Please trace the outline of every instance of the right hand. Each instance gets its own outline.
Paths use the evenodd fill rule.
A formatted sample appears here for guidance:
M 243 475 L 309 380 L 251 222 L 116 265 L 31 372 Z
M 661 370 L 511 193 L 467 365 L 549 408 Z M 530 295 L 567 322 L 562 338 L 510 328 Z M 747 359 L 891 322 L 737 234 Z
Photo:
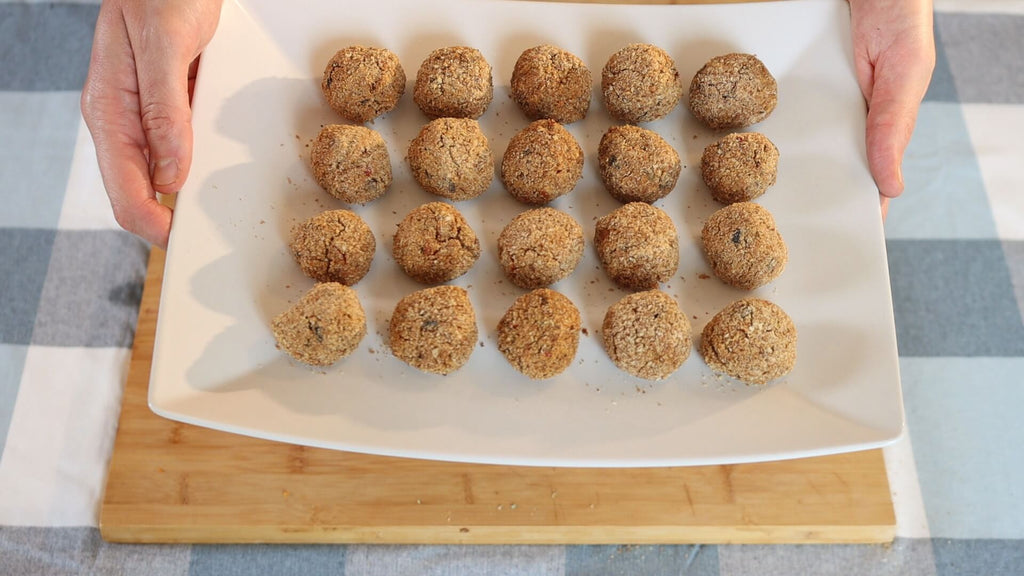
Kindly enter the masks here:
M 883 220 L 887 214 L 889 200 L 900 195 L 904 188 L 901 168 L 903 156 L 911 138 L 920 105 L 929 85 L 936 58 L 934 41 L 931 0 L 850 0 L 854 56 L 858 81 L 868 106 L 866 141 L 868 165 L 878 189 Z
M 94 140 L 99 166 L 114 215 L 119 225 L 157 246 L 166 247 L 171 224 L 172 210 L 157 201 L 156 193 L 175 193 L 181 188 L 189 172 L 192 157 L 191 90 L 199 55 L 211 39 L 219 19 L 222 0 L 107 0 L 102 3 L 97 22 L 90 66 L 81 101 L 82 114 Z

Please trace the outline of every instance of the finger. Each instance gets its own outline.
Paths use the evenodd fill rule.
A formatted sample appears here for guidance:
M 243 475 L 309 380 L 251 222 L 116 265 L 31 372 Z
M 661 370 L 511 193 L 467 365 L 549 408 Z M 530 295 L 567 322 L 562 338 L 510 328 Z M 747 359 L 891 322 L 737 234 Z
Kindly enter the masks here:
M 172 211 L 157 200 L 155 193 L 139 194 L 127 193 L 134 190 L 153 190 L 149 187 L 150 179 L 147 159 L 140 149 L 134 146 L 116 143 L 109 143 L 101 149 L 98 145 L 97 150 L 101 171 L 110 173 L 109 177 L 104 177 L 114 216 L 120 226 L 159 247 L 166 248 L 172 220 Z M 109 167 L 117 164 L 116 169 L 104 170 L 104 165 Z
M 889 206 L 891 198 L 884 196 L 880 194 L 879 196 L 880 202 L 880 206 L 882 221 L 885 222 L 889 210 Z
M 138 38 L 132 38 L 137 56 L 137 72 L 141 123 L 149 151 L 149 172 L 154 190 L 169 193 L 178 191 L 184 182 L 190 167 L 192 147 L 191 110 L 189 105 L 188 80 L 189 65 L 196 55 L 187 53 L 174 36 L 174 30 L 161 30 L 160 34 L 140 33 Z
M 917 57 L 901 58 L 898 53 L 890 57 L 880 57 L 874 68 L 874 82 L 868 106 L 866 141 L 869 168 L 874 178 L 880 194 L 889 197 L 899 196 L 904 188 L 901 165 L 904 153 L 910 141 L 916 121 L 917 111 L 929 83 L 931 70 L 927 63 L 921 63 Z
M 146 142 L 139 118 L 139 105 L 134 61 L 124 23 L 118 11 L 109 9 L 102 10 L 97 22 L 96 33 L 89 73 L 82 95 L 82 113 L 94 141 L 100 170 L 116 221 L 125 229 L 158 246 L 166 246 L 171 220 L 171 210 L 157 202 L 155 192 L 150 184 L 146 151 Z

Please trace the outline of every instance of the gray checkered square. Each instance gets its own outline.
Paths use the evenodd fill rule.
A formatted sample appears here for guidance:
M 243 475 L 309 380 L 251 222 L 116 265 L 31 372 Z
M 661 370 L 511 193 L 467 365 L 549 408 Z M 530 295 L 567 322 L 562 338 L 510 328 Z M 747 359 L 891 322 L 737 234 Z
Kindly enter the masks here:
M 994 240 L 889 240 L 887 246 L 897 336 L 900 355 L 905 357 L 924 356 L 1024 356 L 1024 330 L 1001 242 Z
M 52 346 L 107 347 L 131 347 L 148 257 L 148 246 L 136 237 L 124 231 L 58 231 L 55 239 L 31 343 Z
M 1020 310 L 1022 322 L 1024 322 L 1024 241 L 1004 241 L 1003 246 L 1019 310 Z
M 756 575 L 763 576 L 786 576 L 800 574 L 813 574 L 817 576 L 846 576 L 854 574 L 868 574 L 880 576 L 934 576 L 936 572 L 932 557 L 931 542 L 925 539 L 897 539 L 890 545 L 761 545 L 721 546 L 718 553 L 722 576 Z
M 189 576 L 270 576 L 298 574 L 305 576 L 342 576 L 345 572 L 346 546 L 249 545 L 197 545 L 192 547 L 192 556 L 188 572 Z
M 54 230 L 28 229 L 10 229 L 0 228 L 0 270 L 5 271 L 0 276 L 0 343 L 11 344 L 28 344 L 31 339 L 41 294 L 46 276 L 55 234 Z
M 1020 57 L 1024 52 L 1024 15 L 957 13 L 936 13 L 936 23 L 960 101 L 966 103 L 1024 104 L 1024 60 Z
M 0 3 L 0 60 L 3 64 L 3 72 L 0 76 L 0 90 L 13 91 L 76 91 L 81 89 L 87 73 L 98 6 L 86 4 L 26 3 Z
M 631 576 L 635 574 L 666 576 L 675 575 L 698 576 L 718 576 L 719 572 L 718 548 L 714 546 L 692 545 L 623 545 L 619 546 L 567 546 L 566 555 L 565 576 Z
M 355 545 L 348 547 L 345 568 L 345 576 L 438 576 L 461 575 L 484 576 L 562 576 L 565 557 L 563 546 L 534 546 L 514 545 L 492 546 L 418 545 L 408 546 L 386 545 Z
M 89 575 L 125 575 L 144 574 L 148 576 L 185 576 L 188 567 L 189 547 L 180 545 L 121 545 L 104 542 L 96 528 L 73 527 L 65 528 L 39 527 L 16 527 L 0 526 L 0 573 L 14 575 L 48 576 Z
M 938 576 L 1018 576 L 1024 572 L 1024 540 L 978 540 L 934 539 L 933 544 L 936 567 Z

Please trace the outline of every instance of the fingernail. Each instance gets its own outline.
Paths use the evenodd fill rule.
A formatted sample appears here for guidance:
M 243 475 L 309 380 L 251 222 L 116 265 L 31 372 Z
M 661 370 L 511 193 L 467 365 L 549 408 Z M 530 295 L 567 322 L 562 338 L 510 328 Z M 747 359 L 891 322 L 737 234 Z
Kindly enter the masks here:
M 159 186 L 164 186 L 172 184 L 176 181 L 178 172 L 178 163 L 176 158 L 166 158 L 158 161 L 153 166 L 151 179 L 154 185 Z

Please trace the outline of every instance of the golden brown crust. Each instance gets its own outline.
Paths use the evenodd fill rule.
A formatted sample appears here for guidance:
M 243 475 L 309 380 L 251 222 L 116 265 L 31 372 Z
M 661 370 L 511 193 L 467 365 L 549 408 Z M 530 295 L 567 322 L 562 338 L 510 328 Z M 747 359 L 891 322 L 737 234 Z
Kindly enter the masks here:
M 512 366 L 532 379 L 546 379 L 561 373 L 569 366 L 575 357 L 578 345 L 581 326 L 581 314 L 570 299 L 559 293 L 549 289 L 541 288 L 520 296 L 508 309 L 498 324 L 498 347 Z
M 393 109 L 405 92 L 406 76 L 396 55 L 387 49 L 358 46 L 349 46 L 338 51 L 327 64 L 322 79 L 321 88 L 330 107 L 344 118 L 352 122 L 365 123 Z
M 749 298 L 732 303 L 713 317 L 703 330 L 700 345 L 700 352 L 708 366 L 714 371 L 724 373 L 746 383 L 762 385 L 788 374 L 796 363 L 797 330 L 791 318 L 778 306 L 770 302 L 755 298 Z
M 299 361 L 316 366 L 329 366 L 354 351 L 366 333 L 366 319 L 357 295 L 354 290 L 339 283 L 318 283 L 293 306 L 273 319 L 272 330 L 278 347 Z
M 635 376 L 651 380 L 661 380 L 672 374 L 689 356 L 691 348 L 691 329 L 689 321 L 675 300 L 667 294 L 657 289 L 628 295 L 611 306 L 606 313 L 602 328 L 602 337 L 607 354 L 619 368 Z
M 649 122 L 668 115 L 677 104 L 683 93 L 683 87 L 674 62 L 667 52 L 655 45 L 634 43 L 626 46 L 611 56 L 602 71 L 602 93 L 606 107 L 613 118 L 629 123 Z
M 369 226 L 356 213 L 346 210 L 331 210 L 320 213 L 292 228 L 290 246 L 293 255 L 305 274 L 320 282 L 338 282 L 350 286 L 362 279 L 370 270 L 376 247 L 375 239 Z
M 774 219 L 768 210 L 755 203 L 743 202 L 727 206 L 713 213 L 704 226 L 701 235 L 705 253 L 711 267 L 717 276 L 726 283 L 739 288 L 751 290 L 774 280 L 783 272 L 788 258 L 787 247 L 776 227 Z
M 418 71 L 414 86 L 413 97 L 416 104 L 427 116 L 434 117 L 480 118 L 493 99 L 493 86 L 492 69 L 480 51 L 474 48 L 462 46 L 452 46 L 434 50 L 423 62 Z
M 670 217 L 661 209 L 642 202 L 632 202 L 597 220 L 595 232 L 595 248 L 606 272 L 612 280 L 622 287 L 633 290 L 646 290 L 657 288 L 658 284 L 669 279 L 677 271 L 679 260 L 679 247 L 676 229 Z
M 777 82 L 760 60 L 751 54 L 731 53 L 710 59 L 694 76 L 689 89 L 689 107 L 695 117 L 713 129 L 738 128 L 751 125 L 764 120 L 774 109 L 777 104 Z
M 425 125 L 411 143 L 408 152 L 408 159 L 414 178 L 427 192 L 457 201 L 475 198 L 487 190 L 494 176 L 494 157 L 486 138 L 476 120 L 463 118 L 438 118 Z
M 440 202 L 433 202 L 416 207 L 399 224 L 393 241 L 393 255 L 396 262 L 410 277 L 420 282 L 430 284 L 446 282 L 464 274 L 473 266 L 480 254 L 480 244 L 476 235 L 460 212 L 450 205 Z
M 544 207 L 523 212 L 514 218 L 502 231 L 498 239 L 499 262 L 507 277 L 518 287 L 529 289 L 545 287 L 571 275 L 582 258 L 584 246 L 583 229 L 572 216 L 550 207 Z
M 475 313 L 467 293 L 463 288 L 452 286 L 438 286 L 417 291 L 404 297 L 397 304 L 389 324 L 389 341 L 392 352 L 397 358 L 422 371 L 444 375 L 459 369 L 467 362 L 476 346 L 478 334 Z
M 606 188 L 612 196 L 621 202 L 652 202 L 668 195 L 674 188 L 681 171 L 681 162 L 678 153 L 662 138 L 655 132 L 632 125 L 612 126 L 602 137 L 598 150 L 599 174 Z
M 562 126 L 553 120 L 537 120 L 530 124 L 511 139 L 503 157 L 501 168 L 502 181 L 511 195 L 521 202 L 534 205 L 546 204 L 555 198 L 571 191 L 582 176 L 584 157 L 582 149 L 572 135 Z
M 751 132 L 730 134 L 705 148 L 702 156 L 701 167 L 702 178 L 709 188 L 714 199 L 724 204 L 750 201 L 762 195 L 766 189 L 776 183 L 779 152 L 776 146 L 763 134 Z
M 547 118 L 566 124 L 583 119 L 589 110 L 592 79 L 590 71 L 578 57 L 555 46 L 546 44 L 530 48 L 522 53 L 515 64 L 511 80 L 511 94 L 526 116 L 534 120 Z
M 361 126 L 341 125 L 327 125 L 320 132 L 312 147 L 311 156 L 312 171 L 318 184 L 331 195 L 347 203 L 364 204 L 383 196 L 391 185 L 392 177 L 390 159 L 384 140 L 377 132 Z

